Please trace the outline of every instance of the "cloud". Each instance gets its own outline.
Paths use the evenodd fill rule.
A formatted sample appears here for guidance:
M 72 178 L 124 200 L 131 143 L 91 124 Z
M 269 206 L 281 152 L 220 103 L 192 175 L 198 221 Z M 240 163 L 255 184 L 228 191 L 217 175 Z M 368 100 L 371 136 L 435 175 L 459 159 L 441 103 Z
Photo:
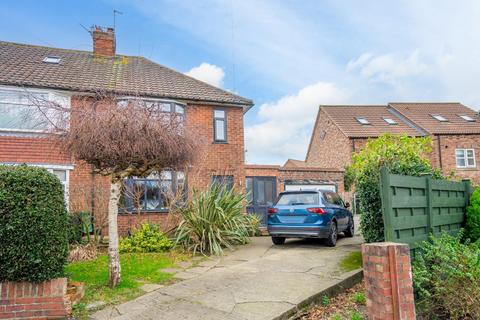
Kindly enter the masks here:
M 390 84 L 395 84 L 405 78 L 417 76 L 422 74 L 427 71 L 428 67 L 427 63 L 421 58 L 420 51 L 416 50 L 407 55 L 393 54 L 374 55 L 370 53 L 365 53 L 359 56 L 357 59 L 349 61 L 346 68 L 348 72 L 358 72 L 363 77 L 373 81 L 384 82 Z
M 222 68 L 215 65 L 204 62 L 198 66 L 193 68 L 189 71 L 185 73 L 185 74 L 197 79 L 205 82 L 217 87 L 222 87 L 222 85 L 225 74 Z
M 252 163 L 274 163 L 281 164 L 288 158 L 295 158 L 304 159 L 315 119 L 320 104 L 334 104 L 343 103 L 347 100 L 348 96 L 347 92 L 332 83 L 326 82 L 318 82 L 314 84 L 306 86 L 293 95 L 287 95 L 273 102 L 264 104 L 259 107 L 258 116 L 259 122 L 253 125 L 247 126 L 245 130 L 247 154 L 247 162 Z

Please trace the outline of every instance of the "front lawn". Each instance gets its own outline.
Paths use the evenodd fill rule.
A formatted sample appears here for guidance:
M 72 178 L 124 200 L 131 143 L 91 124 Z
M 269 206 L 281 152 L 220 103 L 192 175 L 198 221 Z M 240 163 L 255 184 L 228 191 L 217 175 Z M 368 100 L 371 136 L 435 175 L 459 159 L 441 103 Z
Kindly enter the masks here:
M 172 253 L 133 253 L 121 254 L 121 273 L 122 279 L 120 284 L 112 290 L 107 286 L 108 278 L 108 257 L 105 255 L 101 255 L 94 260 L 71 263 L 65 269 L 70 280 L 75 281 L 84 282 L 86 289 L 85 296 L 82 300 L 79 309 L 91 302 L 98 301 L 102 301 L 108 304 L 117 304 L 135 298 L 143 293 L 140 287 L 144 284 L 149 283 L 155 283 L 155 284 L 167 282 L 172 279 L 173 274 L 162 272 L 161 269 L 172 267 L 179 261 L 186 259 L 182 254 Z

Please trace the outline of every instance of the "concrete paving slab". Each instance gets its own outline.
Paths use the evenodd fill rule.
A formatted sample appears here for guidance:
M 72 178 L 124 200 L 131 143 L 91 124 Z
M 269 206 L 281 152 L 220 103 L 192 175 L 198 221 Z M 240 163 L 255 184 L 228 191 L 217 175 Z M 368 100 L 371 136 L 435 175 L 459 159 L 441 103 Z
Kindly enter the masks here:
M 201 261 L 198 266 L 176 273 L 175 277 L 184 280 L 158 289 L 134 300 L 107 310 L 103 310 L 94 314 L 92 319 L 136 319 L 164 319 L 168 320 L 179 319 L 225 319 L 239 320 L 250 319 L 267 320 L 283 318 L 300 306 L 341 284 L 345 286 L 346 281 L 356 276 L 355 272 L 343 272 L 339 266 L 340 261 L 352 251 L 359 251 L 362 239 L 359 235 L 353 238 L 340 237 L 337 247 L 333 248 L 326 247 L 322 241 L 308 240 L 288 240 L 283 246 L 273 246 L 269 237 L 253 238 L 251 244 L 242 246 L 222 257 Z

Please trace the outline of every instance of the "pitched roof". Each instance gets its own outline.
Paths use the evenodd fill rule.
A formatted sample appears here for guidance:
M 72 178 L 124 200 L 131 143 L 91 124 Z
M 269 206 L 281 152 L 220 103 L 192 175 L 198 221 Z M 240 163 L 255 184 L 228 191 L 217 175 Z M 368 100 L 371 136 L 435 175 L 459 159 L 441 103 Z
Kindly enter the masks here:
M 400 134 L 405 134 L 413 136 L 421 136 L 426 134 L 421 129 L 416 127 L 410 122 L 397 113 L 392 111 L 388 106 L 378 105 L 336 105 L 334 106 L 321 106 L 319 112 L 324 111 L 337 126 L 347 137 L 360 138 L 377 137 L 383 133 Z M 358 118 L 363 118 L 370 124 L 363 124 L 359 122 Z M 396 124 L 390 124 L 385 119 L 392 119 Z
M 285 163 L 283 166 L 284 167 L 305 167 L 307 165 L 305 161 L 295 159 L 291 159 L 289 158 Z
M 430 134 L 480 134 L 480 120 L 477 113 L 473 110 L 459 103 L 390 103 L 389 105 L 396 110 L 402 115 Z M 442 122 L 434 118 L 432 115 L 439 115 L 443 117 L 447 120 Z M 460 117 L 460 115 L 464 115 L 473 119 L 475 121 L 468 121 Z
M 193 101 L 236 105 L 249 107 L 253 105 L 252 100 L 244 98 L 195 79 L 149 60 L 143 57 L 118 55 L 112 58 L 94 56 L 92 52 L 13 43 L 0 41 L 0 84 L 6 85 L 27 86 L 86 92 L 93 92 L 103 90 L 124 95 L 134 95 L 163 98 L 178 99 Z M 62 58 L 58 64 L 42 62 L 47 55 Z

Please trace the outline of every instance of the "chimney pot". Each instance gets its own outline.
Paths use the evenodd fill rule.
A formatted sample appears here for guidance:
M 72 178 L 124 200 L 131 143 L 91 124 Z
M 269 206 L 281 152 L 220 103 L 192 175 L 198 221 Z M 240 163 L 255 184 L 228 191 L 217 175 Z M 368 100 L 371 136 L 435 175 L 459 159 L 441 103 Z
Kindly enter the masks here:
M 105 32 L 100 26 L 95 26 L 95 30 L 92 31 L 93 45 L 93 51 L 94 55 L 99 56 L 114 57 L 115 55 L 116 45 L 114 29 L 109 27 Z

